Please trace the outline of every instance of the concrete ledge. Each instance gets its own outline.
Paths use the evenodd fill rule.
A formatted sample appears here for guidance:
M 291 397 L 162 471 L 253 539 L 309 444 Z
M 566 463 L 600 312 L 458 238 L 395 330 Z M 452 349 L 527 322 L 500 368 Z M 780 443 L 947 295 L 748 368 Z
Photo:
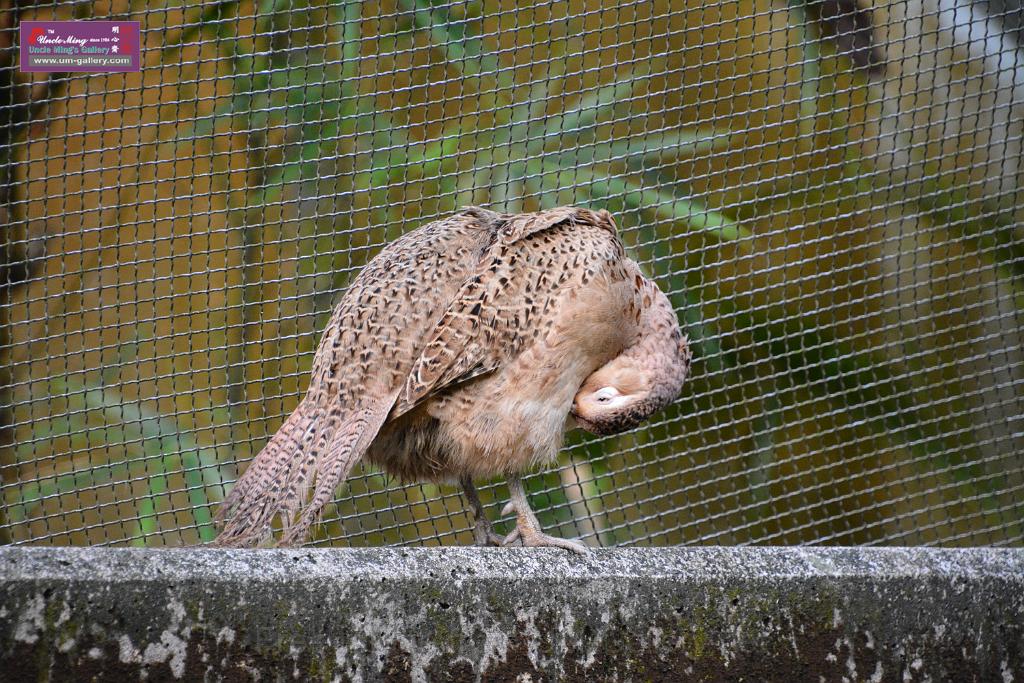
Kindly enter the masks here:
M 0 671 L 2 680 L 279 680 L 550 681 L 555 680 L 1024 681 L 1024 550 L 700 548 L 606 550 L 582 559 L 564 552 L 465 548 L 266 551 L 7 548 L 0 548 Z

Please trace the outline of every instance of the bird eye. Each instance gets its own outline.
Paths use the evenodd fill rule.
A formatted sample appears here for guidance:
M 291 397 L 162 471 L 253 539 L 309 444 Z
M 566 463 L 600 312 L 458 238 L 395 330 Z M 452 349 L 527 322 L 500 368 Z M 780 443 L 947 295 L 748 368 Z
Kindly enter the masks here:
M 600 389 L 595 393 L 594 397 L 598 403 L 605 404 L 609 402 L 620 395 L 616 387 L 606 386 Z

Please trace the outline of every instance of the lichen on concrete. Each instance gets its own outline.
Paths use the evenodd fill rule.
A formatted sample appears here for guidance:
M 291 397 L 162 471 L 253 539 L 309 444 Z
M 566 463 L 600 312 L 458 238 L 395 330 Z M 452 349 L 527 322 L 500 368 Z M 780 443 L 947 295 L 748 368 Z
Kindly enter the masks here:
M 582 558 L 553 550 L 464 548 L 261 551 L 7 548 L 0 549 L 0 666 L 4 680 L 322 680 L 326 681 L 785 680 L 867 681 L 1024 680 L 1024 550 L 704 548 L 606 550 Z

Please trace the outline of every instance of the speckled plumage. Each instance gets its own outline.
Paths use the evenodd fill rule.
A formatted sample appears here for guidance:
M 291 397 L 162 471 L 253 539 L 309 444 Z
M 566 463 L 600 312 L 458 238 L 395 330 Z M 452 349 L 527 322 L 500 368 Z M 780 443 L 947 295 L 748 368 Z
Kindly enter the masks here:
M 631 426 L 676 397 L 688 364 L 688 350 L 668 301 L 626 256 L 609 213 L 566 207 L 543 212 L 510 216 L 473 208 L 414 230 L 386 247 L 355 279 L 329 321 L 316 353 L 308 393 L 233 488 L 218 514 L 226 523 L 218 541 L 221 545 L 252 545 L 268 537 L 274 516 L 282 518 L 281 545 L 303 541 L 320 511 L 359 458 L 364 456 L 390 473 L 408 480 L 463 481 L 472 502 L 471 480 L 501 475 L 511 478 L 556 458 L 577 392 L 588 377 L 617 357 L 643 361 L 659 374 L 657 404 L 612 420 L 611 431 Z M 523 541 L 534 539 L 535 518 Z

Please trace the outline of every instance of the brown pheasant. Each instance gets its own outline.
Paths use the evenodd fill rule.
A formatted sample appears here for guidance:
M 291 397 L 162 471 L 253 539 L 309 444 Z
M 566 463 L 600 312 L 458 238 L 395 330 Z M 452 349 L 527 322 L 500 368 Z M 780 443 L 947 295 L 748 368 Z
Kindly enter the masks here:
M 225 523 L 216 543 L 229 546 L 254 545 L 269 538 L 274 517 L 281 516 L 280 546 L 302 542 L 322 509 L 361 456 L 405 480 L 460 481 L 476 516 L 475 538 L 479 544 L 553 546 L 584 552 L 585 545 L 543 534 L 527 500 L 519 474 L 555 460 L 567 429 L 577 425 L 602 435 L 629 429 L 677 397 L 689 365 L 690 353 L 668 300 L 625 254 L 610 213 L 565 207 L 537 213 L 509 215 L 473 208 L 414 230 L 389 245 L 361 271 L 335 310 L 315 354 L 308 393 L 238 481 L 217 514 Z M 507 478 L 517 528 L 504 540 L 492 531 L 472 482 L 501 475 Z

